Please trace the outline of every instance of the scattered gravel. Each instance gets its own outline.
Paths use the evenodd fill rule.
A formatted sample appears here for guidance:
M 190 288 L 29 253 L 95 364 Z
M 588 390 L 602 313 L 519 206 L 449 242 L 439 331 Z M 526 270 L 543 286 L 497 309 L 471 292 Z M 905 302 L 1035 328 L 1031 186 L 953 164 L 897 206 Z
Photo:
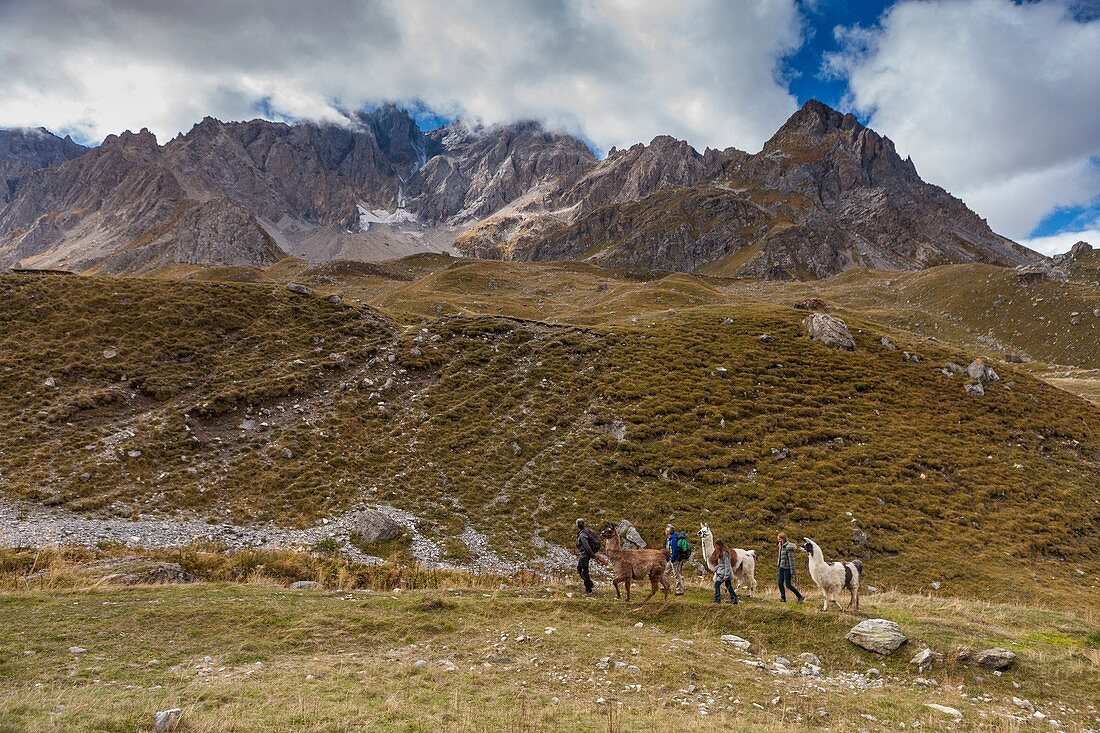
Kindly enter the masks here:
M 323 520 L 315 526 L 298 530 L 272 524 L 256 525 L 239 525 L 228 523 L 211 523 L 198 517 L 144 517 L 137 519 L 108 519 L 84 516 L 63 509 L 0 499 L 0 546 L 19 547 L 40 547 L 54 545 L 73 545 L 94 547 L 101 543 L 115 543 L 136 548 L 169 548 L 186 546 L 196 542 L 214 543 L 235 550 L 250 548 L 281 549 L 308 549 L 326 539 L 336 539 L 342 553 L 354 561 L 375 564 L 382 562 L 381 558 L 366 554 L 349 543 L 349 536 L 358 527 L 359 510 Z M 520 563 L 503 559 L 491 550 L 487 537 L 468 526 L 459 537 L 471 550 L 472 561 L 464 567 L 483 572 L 508 573 L 532 564 L 547 568 L 569 568 L 575 560 L 564 548 L 544 543 L 545 556 L 533 563 Z M 410 552 L 425 567 L 455 567 L 442 560 L 442 549 L 435 540 L 417 532 L 417 516 L 387 505 L 370 507 L 405 527 L 410 537 Z

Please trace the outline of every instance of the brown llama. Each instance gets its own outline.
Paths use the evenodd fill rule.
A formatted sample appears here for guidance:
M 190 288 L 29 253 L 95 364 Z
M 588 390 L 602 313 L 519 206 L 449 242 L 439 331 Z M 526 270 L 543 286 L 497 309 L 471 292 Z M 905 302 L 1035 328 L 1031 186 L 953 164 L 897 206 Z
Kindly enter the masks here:
M 621 539 L 613 526 L 607 525 L 601 533 L 606 545 L 606 554 L 615 571 L 613 582 L 617 598 L 621 598 L 619 583 L 625 583 L 626 601 L 630 601 L 632 580 L 642 581 L 648 578 L 651 584 L 651 591 L 642 603 L 649 600 L 656 594 L 659 584 L 663 586 L 664 598 L 668 598 L 670 586 L 665 574 L 669 559 L 668 553 L 664 550 L 645 549 L 631 550 L 623 550 Z

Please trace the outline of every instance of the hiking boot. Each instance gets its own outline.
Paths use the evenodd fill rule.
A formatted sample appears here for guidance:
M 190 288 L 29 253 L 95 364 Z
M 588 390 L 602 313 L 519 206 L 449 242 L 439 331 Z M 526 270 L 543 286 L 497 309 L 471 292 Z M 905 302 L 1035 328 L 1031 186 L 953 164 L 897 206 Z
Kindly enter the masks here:
M 804 603 L 805 599 L 803 596 L 799 596 L 797 600 L 797 603 L 800 604 Z
M 732 605 L 736 605 L 740 602 L 736 599 L 731 599 L 728 603 Z

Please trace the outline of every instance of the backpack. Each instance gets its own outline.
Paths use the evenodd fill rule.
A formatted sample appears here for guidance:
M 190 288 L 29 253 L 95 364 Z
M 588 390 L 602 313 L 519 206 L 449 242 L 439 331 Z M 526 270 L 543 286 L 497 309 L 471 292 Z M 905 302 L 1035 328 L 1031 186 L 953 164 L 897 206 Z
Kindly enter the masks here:
M 687 560 L 690 556 L 692 547 L 685 533 L 678 533 L 678 536 L 676 540 L 676 545 L 678 552 L 678 560 Z
M 595 531 L 585 528 L 586 537 L 587 537 L 591 545 L 593 553 L 598 553 L 602 548 L 602 538 Z

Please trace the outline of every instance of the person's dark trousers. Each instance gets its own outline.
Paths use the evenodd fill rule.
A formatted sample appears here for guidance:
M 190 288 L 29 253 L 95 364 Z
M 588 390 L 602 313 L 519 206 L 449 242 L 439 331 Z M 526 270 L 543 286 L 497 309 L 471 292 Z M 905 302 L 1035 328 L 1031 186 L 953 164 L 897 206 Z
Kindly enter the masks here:
M 727 578 L 728 579 L 714 581 L 714 602 L 718 604 L 721 600 L 721 588 L 724 583 L 729 595 L 731 603 L 737 603 L 738 599 L 735 591 L 732 585 L 732 580 Z
M 781 597 L 781 601 L 786 601 L 786 590 L 788 589 L 793 592 L 799 601 L 803 599 L 802 595 L 796 587 L 792 584 L 792 573 L 790 569 L 784 568 L 778 569 L 778 585 Z
M 577 571 L 583 581 L 586 594 L 592 592 L 594 584 L 590 577 L 589 570 L 589 566 L 590 558 L 587 556 L 583 556 L 578 559 Z

